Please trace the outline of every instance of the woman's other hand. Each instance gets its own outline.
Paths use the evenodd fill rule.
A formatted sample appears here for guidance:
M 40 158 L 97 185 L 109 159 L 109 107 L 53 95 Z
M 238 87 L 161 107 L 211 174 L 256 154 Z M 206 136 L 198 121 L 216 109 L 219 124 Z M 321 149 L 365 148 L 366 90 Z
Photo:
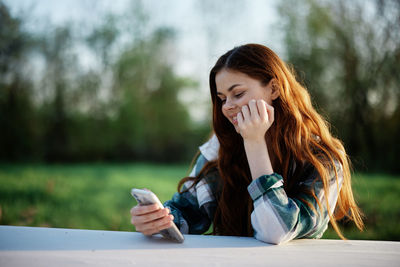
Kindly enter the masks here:
M 137 231 L 142 233 L 148 236 L 159 232 L 164 229 L 170 228 L 173 224 L 173 215 L 170 214 L 170 210 L 167 208 L 160 208 L 156 203 L 151 205 L 137 205 L 133 207 L 130 211 L 131 215 L 131 222 L 135 227 Z

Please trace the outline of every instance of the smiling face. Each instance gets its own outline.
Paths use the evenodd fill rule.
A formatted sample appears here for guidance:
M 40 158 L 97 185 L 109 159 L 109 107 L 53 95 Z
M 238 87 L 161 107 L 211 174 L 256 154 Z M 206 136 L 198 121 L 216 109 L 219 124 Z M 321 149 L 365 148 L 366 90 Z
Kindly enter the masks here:
M 272 101 L 276 99 L 279 95 L 279 91 L 272 88 L 273 80 L 270 81 L 267 85 L 263 85 L 260 81 L 253 78 L 243 73 L 231 70 L 223 69 L 215 75 L 215 79 L 217 90 L 217 94 L 222 103 L 222 113 L 234 126 L 236 131 L 238 132 L 237 114 L 241 111 L 242 106 L 247 105 L 250 100 L 255 99 L 255 100 L 262 99 L 272 106 Z

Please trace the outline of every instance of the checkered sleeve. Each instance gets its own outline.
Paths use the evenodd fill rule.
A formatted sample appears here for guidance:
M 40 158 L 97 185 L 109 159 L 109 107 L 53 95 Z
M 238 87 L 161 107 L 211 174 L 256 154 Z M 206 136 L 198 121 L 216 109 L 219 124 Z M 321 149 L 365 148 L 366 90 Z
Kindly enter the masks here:
M 175 193 L 171 199 L 163 204 L 170 209 L 174 217 L 174 222 L 183 234 L 201 234 L 207 231 L 210 227 L 213 216 L 213 212 L 216 206 L 210 186 L 208 182 L 208 177 L 204 177 L 194 186 L 192 186 L 193 181 L 187 181 L 183 186 L 182 193 Z M 204 156 L 200 154 L 193 169 L 190 176 L 197 176 L 202 168 L 207 162 Z
M 283 187 L 283 178 L 278 174 L 264 175 L 253 181 L 248 187 L 248 191 L 253 201 L 254 209 L 251 215 L 251 221 L 256 238 L 267 243 L 280 244 L 293 239 L 302 238 L 319 238 L 327 228 L 329 220 L 328 213 L 326 207 L 325 194 L 322 182 L 317 171 L 313 168 L 312 172 L 308 172 L 308 175 L 299 186 L 303 186 L 312 187 L 324 210 L 320 209 L 315 199 L 311 196 L 302 192 L 292 197 L 288 197 Z M 331 213 L 334 210 L 343 177 L 341 166 L 336 166 L 339 178 L 339 183 L 336 183 L 336 178 L 334 169 L 330 172 L 331 178 L 328 193 L 328 199 Z M 306 201 L 311 203 L 311 207 L 304 202 Z

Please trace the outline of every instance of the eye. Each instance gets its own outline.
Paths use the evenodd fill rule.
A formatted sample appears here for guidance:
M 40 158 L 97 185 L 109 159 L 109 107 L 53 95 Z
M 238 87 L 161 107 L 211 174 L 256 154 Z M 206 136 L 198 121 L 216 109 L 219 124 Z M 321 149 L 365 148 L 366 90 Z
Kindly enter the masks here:
M 235 95 L 236 98 L 240 98 L 244 93 L 245 92 L 242 92 Z
M 222 104 L 224 104 L 226 101 L 226 99 L 220 99 Z

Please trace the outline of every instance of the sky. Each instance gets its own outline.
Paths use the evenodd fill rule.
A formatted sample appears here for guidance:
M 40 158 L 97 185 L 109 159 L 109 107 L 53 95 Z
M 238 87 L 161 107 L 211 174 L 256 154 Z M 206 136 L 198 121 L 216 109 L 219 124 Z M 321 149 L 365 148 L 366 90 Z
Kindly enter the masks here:
M 175 70 L 179 75 L 192 77 L 200 83 L 198 92 L 188 91 L 183 93 L 181 99 L 193 108 L 189 109 L 194 120 L 202 120 L 206 115 L 209 98 L 208 93 L 208 73 L 220 55 L 236 46 L 247 43 L 260 43 L 266 45 L 275 51 L 278 55 L 282 55 L 283 51 L 281 37 L 275 27 L 279 21 L 276 9 L 276 0 L 233 0 L 227 1 L 197 0 L 147 0 L 142 2 L 145 9 L 149 14 L 151 27 L 168 26 L 176 30 L 176 49 Z M 100 18 L 106 13 L 121 14 L 129 7 L 130 1 L 124 0 L 3 0 L 14 13 L 26 12 L 31 22 L 28 26 L 33 30 L 48 25 L 61 25 L 70 21 L 83 25 L 92 25 L 100 22 Z

